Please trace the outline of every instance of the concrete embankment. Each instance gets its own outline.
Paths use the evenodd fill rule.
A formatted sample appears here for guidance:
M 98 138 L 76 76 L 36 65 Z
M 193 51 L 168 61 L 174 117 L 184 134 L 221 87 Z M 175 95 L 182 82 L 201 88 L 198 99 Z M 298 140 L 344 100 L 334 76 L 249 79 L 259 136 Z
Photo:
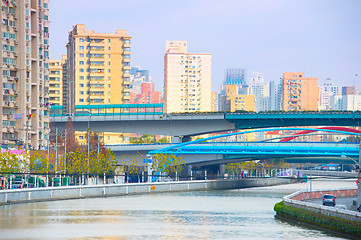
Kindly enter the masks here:
M 0 193 L 0 205 L 29 202 L 45 201 L 86 198 L 95 197 L 100 197 L 119 196 L 133 194 L 143 194 L 167 192 L 192 191 L 212 190 L 231 189 L 236 189 L 252 187 L 267 186 L 286 184 L 290 183 L 290 179 L 282 178 L 245 178 L 243 179 L 206 180 L 170 182 L 148 183 L 113 184 L 101 185 L 77 186 L 54 187 L 27 189 L 1 190 Z
M 310 192 L 300 191 L 284 197 L 282 202 L 276 204 L 274 208 L 278 216 L 284 219 L 287 219 L 299 221 L 309 224 L 336 231 L 341 232 L 353 237 L 361 237 L 361 213 L 354 211 L 321 205 L 304 201 L 304 200 L 321 198 L 325 194 L 332 194 L 337 197 L 351 197 L 357 195 L 357 189 L 338 189 L 336 190 L 325 190 L 315 191 L 310 194 Z

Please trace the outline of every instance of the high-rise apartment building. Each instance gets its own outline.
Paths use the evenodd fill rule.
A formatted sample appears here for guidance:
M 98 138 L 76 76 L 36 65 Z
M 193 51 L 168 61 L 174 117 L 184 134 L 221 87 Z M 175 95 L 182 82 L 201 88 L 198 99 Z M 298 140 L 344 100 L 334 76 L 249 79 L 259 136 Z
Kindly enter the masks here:
M 211 84 L 212 54 L 205 54 L 187 53 L 187 41 L 166 41 L 166 50 L 164 64 L 164 100 L 165 104 L 164 108 L 166 113 L 177 112 L 202 112 L 211 111 Z
M 49 63 L 49 101 L 50 101 L 52 105 L 58 105 L 56 106 L 62 105 L 62 107 L 65 101 L 64 96 L 67 97 L 64 93 L 64 86 L 66 83 L 66 81 L 64 85 L 64 65 L 66 66 L 66 55 L 62 55 L 62 59 L 60 60 L 50 60 Z
M 130 47 L 130 37 L 125 30 L 117 30 L 116 33 L 96 33 L 95 31 L 85 30 L 85 24 L 76 24 L 69 33 L 69 38 L 67 46 L 67 55 L 68 63 L 67 76 L 69 96 L 70 112 L 74 114 L 74 105 L 109 104 L 121 104 L 130 102 L 130 92 L 129 88 L 130 82 L 130 58 L 131 54 Z
M 2 25 L 1 29 L 2 43 L 2 48 L 0 62 L 2 69 L 0 72 L 2 82 L 0 89 L 2 93 L 0 113 L 0 136 L 2 143 L 24 145 L 28 147 L 37 148 L 47 145 L 49 132 L 49 97 L 48 93 L 49 89 L 49 52 L 48 48 L 49 40 L 49 17 L 48 0 L 23 0 L 21 1 L 0 1 L 1 7 Z
M 284 72 L 282 81 L 283 93 L 283 111 L 318 111 L 319 95 L 318 78 L 314 78 L 304 77 L 304 72 Z

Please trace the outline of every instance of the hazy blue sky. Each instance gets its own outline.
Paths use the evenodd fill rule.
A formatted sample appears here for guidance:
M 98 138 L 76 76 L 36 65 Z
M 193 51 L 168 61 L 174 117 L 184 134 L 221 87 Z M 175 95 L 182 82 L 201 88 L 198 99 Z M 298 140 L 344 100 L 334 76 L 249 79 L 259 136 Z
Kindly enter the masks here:
M 319 84 L 329 77 L 338 85 L 354 85 L 355 74 L 359 75 L 356 81 L 356 87 L 361 90 L 361 0 L 250 0 L 246 1 L 236 0 L 132 0 L 50 0 L 50 9 L 51 59 L 59 59 L 62 54 L 66 54 L 65 46 L 67 42 L 68 34 L 74 24 L 86 24 L 86 29 L 113 33 L 118 29 L 125 29 L 132 38 L 132 66 L 139 66 L 149 70 L 158 90 L 162 89 L 163 77 L 163 62 L 166 40 L 187 40 L 189 52 L 213 53 L 213 77 L 212 88 L 217 91 L 223 80 L 226 68 L 245 68 L 251 71 L 262 72 L 266 81 L 279 80 L 283 72 L 292 71 L 304 71 L 306 77 L 319 77 Z

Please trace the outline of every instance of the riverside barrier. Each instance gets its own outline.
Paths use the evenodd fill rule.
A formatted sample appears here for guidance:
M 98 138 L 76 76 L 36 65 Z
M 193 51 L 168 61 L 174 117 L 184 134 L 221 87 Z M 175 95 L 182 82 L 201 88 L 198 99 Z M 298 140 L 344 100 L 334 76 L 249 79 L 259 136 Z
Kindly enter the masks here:
M 102 197 L 118 196 L 134 194 L 143 194 L 169 192 L 192 191 L 212 190 L 231 189 L 236 189 L 254 187 L 278 185 L 291 183 L 291 180 L 286 178 L 245 178 L 241 179 L 206 180 L 168 182 L 144 183 L 113 184 L 99 185 L 73 186 L 36 188 L 26 189 L 0 190 L 0 205 L 31 202 L 60 200 Z
M 334 171 L 330 171 L 312 170 L 297 170 L 303 173 L 305 175 L 309 176 L 311 175 L 315 177 L 316 176 L 334 177 L 345 178 L 353 178 L 357 179 L 358 177 L 358 173 L 356 172 L 348 172 Z
M 311 193 L 308 191 L 299 191 L 295 193 L 289 195 L 283 198 L 283 202 L 285 206 L 289 206 L 299 208 L 329 216 L 332 216 L 359 222 L 361 222 L 361 212 L 351 211 L 346 209 L 342 209 L 335 207 L 325 206 L 318 204 L 307 202 L 303 200 L 322 198 L 323 194 L 331 194 L 337 197 L 348 197 L 357 196 L 357 189 L 332 189 L 330 190 L 318 190 Z

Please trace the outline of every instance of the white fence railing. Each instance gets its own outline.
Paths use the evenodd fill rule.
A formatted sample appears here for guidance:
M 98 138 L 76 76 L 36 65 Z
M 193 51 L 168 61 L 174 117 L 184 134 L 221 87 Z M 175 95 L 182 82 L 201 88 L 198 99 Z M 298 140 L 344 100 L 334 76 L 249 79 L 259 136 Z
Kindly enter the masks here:
M 282 198 L 286 206 L 287 205 L 292 206 L 324 214 L 351 220 L 353 220 L 361 222 L 361 212 L 353 211 L 347 209 L 343 209 L 335 207 L 325 206 L 319 204 L 303 201 L 291 199 L 301 194 L 305 193 L 309 193 L 309 191 L 306 191 L 302 190 L 297 192 L 296 192 Z M 344 190 L 353 190 L 351 189 L 326 189 L 324 190 L 317 190 L 312 192 L 316 192 L 325 191 L 330 192 Z

